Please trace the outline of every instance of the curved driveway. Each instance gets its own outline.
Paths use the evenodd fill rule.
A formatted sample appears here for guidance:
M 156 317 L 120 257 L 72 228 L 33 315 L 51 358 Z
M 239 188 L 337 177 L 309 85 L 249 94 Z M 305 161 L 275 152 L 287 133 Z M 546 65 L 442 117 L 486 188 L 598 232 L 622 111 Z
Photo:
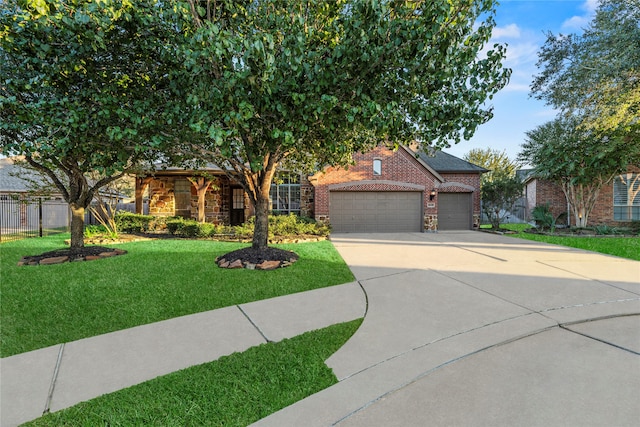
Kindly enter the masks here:
M 638 425 L 640 410 L 640 262 L 480 232 L 443 232 L 439 233 L 377 234 L 344 234 L 331 236 L 334 244 L 352 270 L 367 299 L 368 307 L 364 322 L 350 341 L 327 361 L 341 382 L 258 422 L 259 426 L 443 426 L 522 426 L 585 425 L 613 426 Z

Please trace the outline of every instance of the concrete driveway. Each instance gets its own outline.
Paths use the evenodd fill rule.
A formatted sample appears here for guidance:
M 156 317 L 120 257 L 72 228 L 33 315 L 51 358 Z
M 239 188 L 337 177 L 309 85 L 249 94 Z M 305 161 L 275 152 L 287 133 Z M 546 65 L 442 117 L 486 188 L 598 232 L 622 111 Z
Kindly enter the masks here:
M 388 234 L 344 234 L 331 236 L 334 244 L 352 270 L 367 299 L 367 312 L 360 330 L 327 362 L 341 382 L 256 423 L 260 426 L 553 426 L 638 426 L 640 410 L 640 262 L 485 233 L 459 232 Z

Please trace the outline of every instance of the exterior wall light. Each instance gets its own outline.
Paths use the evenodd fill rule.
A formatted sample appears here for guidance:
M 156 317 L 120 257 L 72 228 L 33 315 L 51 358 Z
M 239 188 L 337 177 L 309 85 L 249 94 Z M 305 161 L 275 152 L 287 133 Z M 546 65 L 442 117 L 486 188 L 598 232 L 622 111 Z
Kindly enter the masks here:
M 433 201 L 436 196 L 436 192 L 435 189 L 431 191 L 429 196 L 429 200 L 432 201 Z

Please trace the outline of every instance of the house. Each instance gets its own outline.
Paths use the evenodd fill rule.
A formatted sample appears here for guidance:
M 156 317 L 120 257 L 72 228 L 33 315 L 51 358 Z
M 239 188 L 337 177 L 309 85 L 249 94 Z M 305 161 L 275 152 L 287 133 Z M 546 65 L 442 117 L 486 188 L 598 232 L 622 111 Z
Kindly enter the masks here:
M 614 226 L 625 226 L 631 222 L 640 220 L 640 169 L 636 166 L 630 166 L 625 173 L 616 176 L 613 180 L 602 187 L 595 205 L 588 219 L 588 224 L 594 225 L 603 224 Z M 556 217 L 563 213 L 570 212 L 570 205 L 560 185 L 554 182 L 536 177 L 533 171 L 521 171 L 525 185 L 525 191 L 526 211 L 530 219 L 531 211 L 537 206 L 548 204 L 552 213 Z M 571 215 L 568 215 L 569 226 L 574 220 Z
M 271 190 L 272 209 L 281 213 L 293 213 L 329 222 L 336 232 L 384 232 L 454 230 L 478 227 L 480 219 L 480 175 L 488 170 L 438 150 L 431 156 L 403 147 L 393 151 L 381 146 L 371 151 L 354 155 L 354 164 L 347 168 L 328 167 L 310 177 L 292 173 L 280 173 Z M 145 192 L 149 193 L 149 214 L 159 216 L 180 216 L 233 225 L 241 223 L 253 213 L 242 188 L 227 177 L 221 169 L 213 165 L 195 170 L 187 170 L 179 168 L 167 168 L 136 178 L 136 200 L 141 201 Z

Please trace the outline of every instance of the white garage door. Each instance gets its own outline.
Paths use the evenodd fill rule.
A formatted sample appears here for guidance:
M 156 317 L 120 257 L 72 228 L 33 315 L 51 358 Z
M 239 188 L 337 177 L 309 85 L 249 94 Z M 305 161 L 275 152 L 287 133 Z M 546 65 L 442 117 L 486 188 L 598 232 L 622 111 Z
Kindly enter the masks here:
M 346 192 L 330 191 L 330 220 L 333 232 L 411 232 L 422 231 L 422 192 Z
M 471 193 L 438 193 L 438 230 L 467 230 L 472 228 L 472 219 L 471 214 L 472 202 Z

